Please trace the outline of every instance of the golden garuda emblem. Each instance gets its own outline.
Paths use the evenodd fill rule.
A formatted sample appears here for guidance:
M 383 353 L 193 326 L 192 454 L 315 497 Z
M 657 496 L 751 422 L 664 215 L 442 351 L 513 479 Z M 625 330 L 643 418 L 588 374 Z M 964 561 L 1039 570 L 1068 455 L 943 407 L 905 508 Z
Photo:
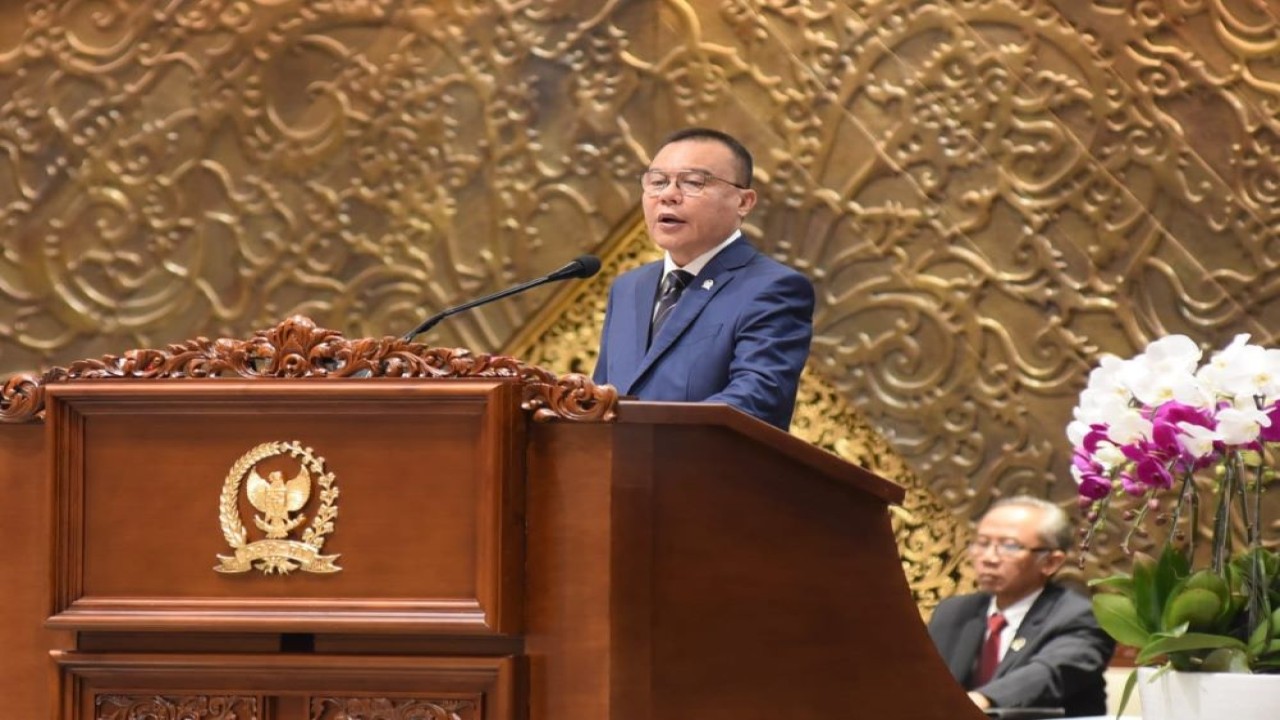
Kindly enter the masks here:
M 221 496 L 219 517 L 224 537 L 235 552 L 232 556 L 217 555 L 220 564 L 213 569 L 226 573 L 240 573 L 255 568 L 267 574 L 287 574 L 297 569 L 317 573 L 333 573 L 342 569 L 334 564 L 339 555 L 324 556 L 320 554 L 326 535 L 332 531 L 338 510 L 336 504 L 339 493 L 333 473 L 326 471 L 323 460 L 298 441 L 264 443 L 253 448 L 234 464 L 226 477 Z M 264 479 L 256 469 L 263 460 L 286 454 L 298 461 L 300 468 L 290 479 L 285 479 L 286 472 L 271 470 Z M 249 502 L 259 512 L 252 517 L 255 525 L 266 537 L 251 543 L 239 512 L 239 495 L 242 482 Z M 313 481 L 319 489 L 319 505 L 299 541 L 289 535 L 306 521 L 306 515 L 301 512 L 311 498 Z

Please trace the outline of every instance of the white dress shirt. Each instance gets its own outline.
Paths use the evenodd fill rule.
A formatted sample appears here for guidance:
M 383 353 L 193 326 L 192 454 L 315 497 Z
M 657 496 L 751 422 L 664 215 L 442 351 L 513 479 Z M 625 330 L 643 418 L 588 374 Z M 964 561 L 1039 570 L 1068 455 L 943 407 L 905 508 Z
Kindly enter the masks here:
M 1043 593 L 1043 588 L 1041 588 L 1001 610 L 997 607 L 995 597 L 992 598 L 986 614 L 987 619 L 997 613 L 1003 614 L 1006 624 L 1001 631 L 999 650 L 999 661 L 1003 660 L 1022 623 L 1035 601 Z

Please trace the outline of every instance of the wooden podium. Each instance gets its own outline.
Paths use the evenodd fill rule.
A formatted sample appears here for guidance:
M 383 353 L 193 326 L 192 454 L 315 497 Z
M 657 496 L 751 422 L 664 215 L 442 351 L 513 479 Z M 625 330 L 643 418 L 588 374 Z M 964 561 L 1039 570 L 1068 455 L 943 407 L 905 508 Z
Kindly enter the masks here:
M 980 718 L 933 650 L 901 571 L 886 506 L 903 496 L 898 487 L 726 406 L 629 402 L 579 376 L 560 377 L 513 360 L 385 340 L 349 340 L 296 317 L 247 341 L 201 340 L 9 379 L 0 398 L 0 534 L 6 548 L 0 566 L 11 588 L 0 616 L 0 714 L 21 720 L 167 718 L 286 720 L 602 720 L 820 718 Z

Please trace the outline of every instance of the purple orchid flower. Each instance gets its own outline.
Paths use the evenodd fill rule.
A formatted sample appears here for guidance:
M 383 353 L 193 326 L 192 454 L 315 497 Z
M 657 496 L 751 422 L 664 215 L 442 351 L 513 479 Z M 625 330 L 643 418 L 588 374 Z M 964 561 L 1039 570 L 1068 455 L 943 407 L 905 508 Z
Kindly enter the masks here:
M 1280 403 L 1275 403 L 1265 414 L 1270 421 L 1270 425 L 1261 428 L 1258 439 L 1262 442 L 1280 442 Z

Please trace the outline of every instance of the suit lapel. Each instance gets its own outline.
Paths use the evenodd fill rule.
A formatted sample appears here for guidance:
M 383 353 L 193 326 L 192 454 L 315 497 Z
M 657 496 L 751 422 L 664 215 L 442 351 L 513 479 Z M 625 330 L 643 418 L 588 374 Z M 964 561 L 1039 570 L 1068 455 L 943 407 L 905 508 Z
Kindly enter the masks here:
M 646 285 L 650 292 L 649 301 L 644 305 L 645 319 L 641 329 L 639 347 L 643 355 L 636 374 L 624 392 L 628 392 L 689 328 L 711 300 L 731 281 L 737 273 L 757 253 L 744 239 L 740 238 L 716 255 L 693 280 L 645 353 L 644 346 L 653 306 L 653 300 L 661 272 L 661 264 L 651 283 L 647 277 L 636 286 L 640 293 Z
M 1062 589 L 1053 585 L 1047 585 L 1040 595 L 1035 601 L 1020 625 L 1007 651 L 995 671 L 993 677 L 997 678 L 1021 664 L 1028 655 L 1028 649 L 1035 645 L 1046 621 L 1051 614 Z
M 975 602 L 973 611 L 960 627 L 957 634 L 955 648 L 948 660 L 953 676 L 960 680 L 967 690 L 972 679 L 983 642 L 986 629 L 986 611 L 990 601 L 984 594 L 980 602 Z
M 632 387 L 643 371 L 641 365 L 645 357 L 649 331 L 658 285 L 662 274 L 663 264 L 659 262 L 645 266 L 638 271 L 639 275 L 633 285 L 629 297 L 622 299 L 631 305 L 630 326 L 623 329 L 620 335 L 627 344 L 620 348 L 619 366 L 626 368 L 636 368 L 635 373 L 629 378 L 619 378 L 616 383 L 621 393 L 626 394 L 632 391 Z

